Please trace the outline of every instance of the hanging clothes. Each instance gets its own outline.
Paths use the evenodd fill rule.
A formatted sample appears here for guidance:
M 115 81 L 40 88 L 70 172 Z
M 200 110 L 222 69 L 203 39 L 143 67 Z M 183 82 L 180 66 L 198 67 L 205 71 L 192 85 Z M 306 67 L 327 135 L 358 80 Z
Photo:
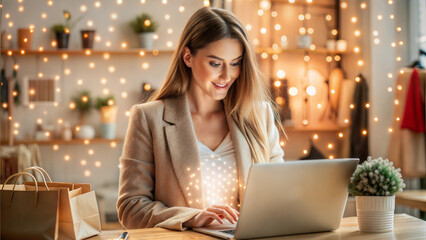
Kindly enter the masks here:
M 409 129 L 415 132 L 424 133 L 425 131 L 425 123 L 424 114 L 425 114 L 424 110 L 425 106 L 424 101 L 424 97 L 422 100 L 422 95 L 420 85 L 420 81 L 418 71 L 417 69 L 414 69 L 410 79 L 410 82 L 406 98 L 406 102 L 405 107 L 404 114 L 402 119 L 401 128 Z
M 369 104 L 368 89 L 368 85 L 364 77 L 360 74 L 359 76 L 360 80 L 355 86 L 354 99 L 354 103 L 355 107 L 351 113 L 350 141 L 350 158 L 359 158 L 361 163 L 366 160 L 369 155 L 369 147 L 368 134 L 363 133 L 365 130 L 368 133 L 369 108 L 365 107 L 368 102 Z
M 393 132 L 391 135 L 387 153 L 390 161 L 394 162 L 395 167 L 401 168 L 401 172 L 404 178 L 420 178 L 426 176 L 426 148 L 425 125 L 425 88 L 426 70 L 417 68 L 402 68 L 403 74 L 399 74 L 397 80 L 396 84 L 395 99 L 399 101 L 399 104 L 394 104 L 392 120 L 392 126 Z

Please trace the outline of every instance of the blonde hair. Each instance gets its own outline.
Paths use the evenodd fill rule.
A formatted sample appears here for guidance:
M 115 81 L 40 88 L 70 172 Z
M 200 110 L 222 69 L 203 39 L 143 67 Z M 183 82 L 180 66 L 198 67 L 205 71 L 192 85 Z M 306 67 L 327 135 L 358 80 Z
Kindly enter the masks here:
M 264 102 L 271 102 L 268 93 L 268 88 L 258 67 L 255 53 L 250 44 L 246 33 L 240 21 L 230 12 L 222 9 L 203 7 L 194 13 L 188 21 L 183 31 L 175 52 L 173 56 L 171 64 L 164 83 L 153 95 L 150 100 L 156 100 L 179 96 L 186 93 L 190 83 L 191 75 L 191 69 L 186 66 L 183 60 L 182 54 L 185 46 L 189 48 L 192 54 L 196 55 L 198 49 L 202 49 L 210 43 L 225 38 L 230 38 L 239 40 L 243 47 L 243 56 L 240 75 L 232 85 L 223 101 L 225 110 L 236 123 L 240 130 L 243 134 L 250 148 L 253 163 L 269 162 L 269 144 L 266 126 L 266 122 L 263 122 L 265 107 Z M 278 125 L 282 129 L 281 124 Z

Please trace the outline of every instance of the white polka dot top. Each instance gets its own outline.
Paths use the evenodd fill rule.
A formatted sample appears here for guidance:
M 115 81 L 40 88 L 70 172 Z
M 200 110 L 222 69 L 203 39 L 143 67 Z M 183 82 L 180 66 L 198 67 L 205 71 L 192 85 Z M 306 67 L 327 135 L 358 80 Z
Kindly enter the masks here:
M 234 208 L 237 208 L 238 202 L 238 173 L 234 147 L 229 132 L 220 145 L 213 151 L 208 147 L 199 141 L 198 140 L 198 145 L 201 161 L 201 171 L 203 182 L 203 192 L 205 208 L 215 205 L 228 205 Z

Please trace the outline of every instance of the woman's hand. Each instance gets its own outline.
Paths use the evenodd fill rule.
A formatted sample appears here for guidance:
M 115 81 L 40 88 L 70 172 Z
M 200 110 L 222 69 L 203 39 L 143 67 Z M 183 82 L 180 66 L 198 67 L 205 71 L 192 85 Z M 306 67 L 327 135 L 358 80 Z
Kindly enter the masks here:
M 233 223 L 238 221 L 239 212 L 229 206 L 227 206 L 213 205 L 213 206 L 206 209 L 195 216 L 186 222 L 185 221 L 184 226 L 193 228 L 206 226 L 210 224 L 215 220 L 221 224 L 223 224 L 224 223 L 222 219 L 226 218 L 229 222 L 233 224 Z

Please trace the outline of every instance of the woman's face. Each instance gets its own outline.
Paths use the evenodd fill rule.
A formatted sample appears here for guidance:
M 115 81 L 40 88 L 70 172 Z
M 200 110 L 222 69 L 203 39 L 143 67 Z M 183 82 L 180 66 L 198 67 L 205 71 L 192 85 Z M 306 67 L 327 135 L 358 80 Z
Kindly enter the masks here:
M 240 73 L 243 50 L 242 44 L 236 39 L 225 38 L 211 43 L 205 47 L 197 51 L 196 55 L 192 55 L 187 47 L 185 47 L 183 57 L 186 64 L 192 71 L 190 90 L 199 91 L 215 100 L 223 100 L 231 86 L 238 77 Z

